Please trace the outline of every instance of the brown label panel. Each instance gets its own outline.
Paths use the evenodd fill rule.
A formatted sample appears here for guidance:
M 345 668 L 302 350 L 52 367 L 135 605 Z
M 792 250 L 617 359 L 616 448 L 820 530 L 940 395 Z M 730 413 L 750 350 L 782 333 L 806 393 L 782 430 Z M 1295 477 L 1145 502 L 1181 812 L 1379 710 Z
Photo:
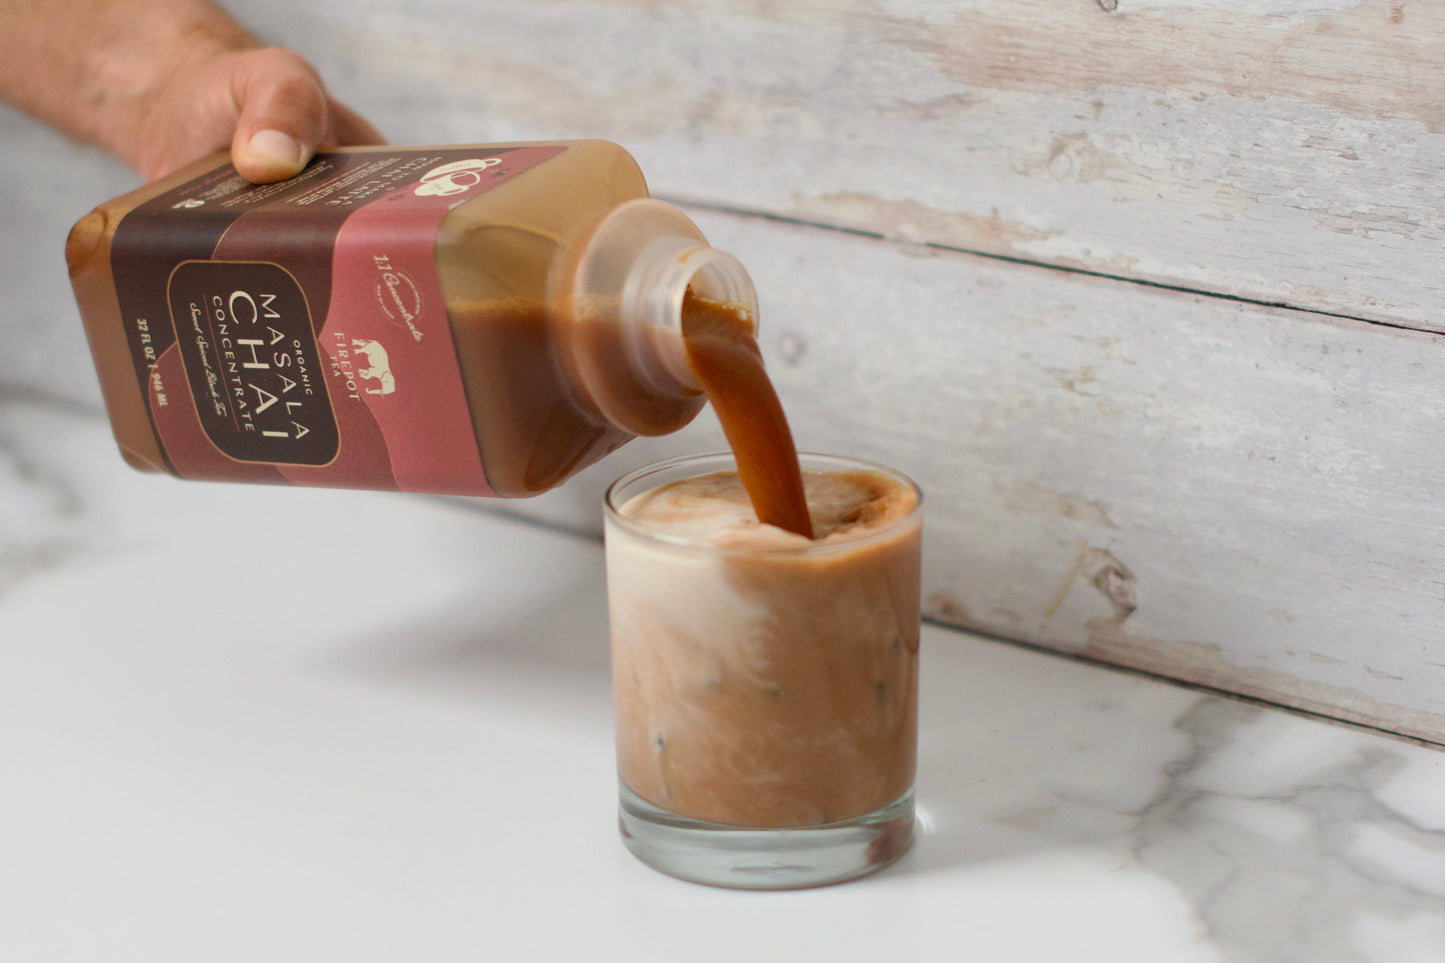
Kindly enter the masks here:
M 331 463 L 340 447 L 337 422 L 330 403 L 307 302 L 299 284 L 284 268 L 263 262 L 189 261 L 178 266 L 170 280 L 167 293 L 173 327 L 195 408 L 208 439 L 226 456 L 242 461 L 315 466 Z

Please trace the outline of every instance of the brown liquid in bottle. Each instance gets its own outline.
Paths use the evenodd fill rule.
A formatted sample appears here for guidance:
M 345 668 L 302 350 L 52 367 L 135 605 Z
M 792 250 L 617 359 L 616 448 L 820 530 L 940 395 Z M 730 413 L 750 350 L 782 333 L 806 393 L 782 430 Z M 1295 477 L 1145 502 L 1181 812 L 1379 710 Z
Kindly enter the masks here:
M 526 497 L 553 487 L 638 434 L 665 434 L 683 427 L 704 403 L 695 386 L 678 384 L 661 390 L 632 371 L 632 336 L 610 323 L 591 323 L 589 291 L 559 300 L 551 282 L 576 268 L 594 225 L 614 211 L 647 198 L 647 188 L 634 160 L 619 146 L 596 140 L 561 144 L 495 145 L 491 148 L 558 147 L 564 150 L 525 172 L 450 208 L 433 243 L 436 271 L 486 483 L 500 497 Z M 792 436 L 763 367 L 747 307 L 691 295 L 684 300 L 683 336 L 688 364 L 717 411 L 760 519 L 799 534 L 811 535 Z M 128 462 L 145 471 L 172 471 L 149 411 L 150 381 L 139 380 L 112 269 L 112 242 L 123 218 L 166 192 L 225 169 L 219 155 L 99 207 L 79 223 L 68 238 L 67 259 L 117 441 Z M 194 476 L 283 482 L 268 461 L 255 464 L 209 459 Z M 282 261 L 331 264 L 332 249 L 324 232 L 310 248 L 294 238 L 311 235 L 291 231 Z M 580 389 L 569 366 L 557 356 L 561 345 L 589 359 L 592 372 L 604 371 L 599 396 Z M 381 467 L 319 483 L 350 487 L 391 486 Z M 374 426 L 345 444 L 350 451 L 385 451 Z M 442 148 L 353 148 L 363 158 L 393 154 L 427 154 Z M 707 244 L 681 212 L 660 226 Z M 158 217 L 149 231 L 163 242 L 176 226 Z M 241 261 L 277 261 L 276 251 L 249 252 Z M 654 236 L 645 232 L 622 241 L 643 244 Z
M 713 407 L 736 458 L 739 474 L 760 521 L 812 539 L 813 529 L 805 497 L 795 444 L 778 396 L 764 368 L 763 359 L 749 319 L 731 306 L 695 297 L 690 292 L 683 305 L 683 333 L 689 364 Z
M 481 453 L 489 481 L 499 493 L 516 498 L 546 491 L 629 440 L 633 435 L 578 404 L 553 359 L 551 337 L 560 322 L 540 300 L 517 298 L 485 302 L 454 302 L 447 307 L 456 349 L 469 374 L 468 397 L 477 434 L 487 442 Z

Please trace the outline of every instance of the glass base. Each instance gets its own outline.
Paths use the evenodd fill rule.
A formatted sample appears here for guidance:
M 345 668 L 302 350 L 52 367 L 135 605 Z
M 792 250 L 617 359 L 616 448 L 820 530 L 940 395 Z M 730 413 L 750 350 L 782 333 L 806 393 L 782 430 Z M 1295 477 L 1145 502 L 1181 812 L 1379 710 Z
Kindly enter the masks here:
M 688 881 L 730 888 L 754 890 L 779 890 L 831 885 L 864 876 L 894 862 L 908 849 L 914 835 L 914 795 L 911 789 L 894 802 L 871 813 L 841 822 L 796 828 L 758 829 L 711 823 L 671 814 L 634 795 L 625 784 L 620 784 L 619 826 L 624 843 L 636 858 L 662 872 Z

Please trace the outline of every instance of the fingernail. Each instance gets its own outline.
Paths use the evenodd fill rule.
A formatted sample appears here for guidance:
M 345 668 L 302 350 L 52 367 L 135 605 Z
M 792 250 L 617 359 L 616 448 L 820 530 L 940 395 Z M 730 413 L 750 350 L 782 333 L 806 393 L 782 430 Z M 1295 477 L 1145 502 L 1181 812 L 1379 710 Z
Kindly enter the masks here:
M 265 129 L 254 133 L 248 143 L 248 149 L 257 160 L 292 167 L 300 167 L 304 161 L 303 149 L 295 139 L 279 130 Z

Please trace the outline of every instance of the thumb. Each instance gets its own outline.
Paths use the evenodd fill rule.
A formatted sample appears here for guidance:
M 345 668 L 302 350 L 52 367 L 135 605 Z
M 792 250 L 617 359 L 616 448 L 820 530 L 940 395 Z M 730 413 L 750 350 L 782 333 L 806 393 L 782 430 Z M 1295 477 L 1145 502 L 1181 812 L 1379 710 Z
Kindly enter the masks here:
M 287 49 L 271 48 L 236 53 L 230 88 L 239 114 L 232 146 L 232 161 L 241 175 L 253 183 L 266 183 L 286 179 L 300 172 L 315 153 L 327 130 L 328 99 L 320 77 L 303 58 Z

